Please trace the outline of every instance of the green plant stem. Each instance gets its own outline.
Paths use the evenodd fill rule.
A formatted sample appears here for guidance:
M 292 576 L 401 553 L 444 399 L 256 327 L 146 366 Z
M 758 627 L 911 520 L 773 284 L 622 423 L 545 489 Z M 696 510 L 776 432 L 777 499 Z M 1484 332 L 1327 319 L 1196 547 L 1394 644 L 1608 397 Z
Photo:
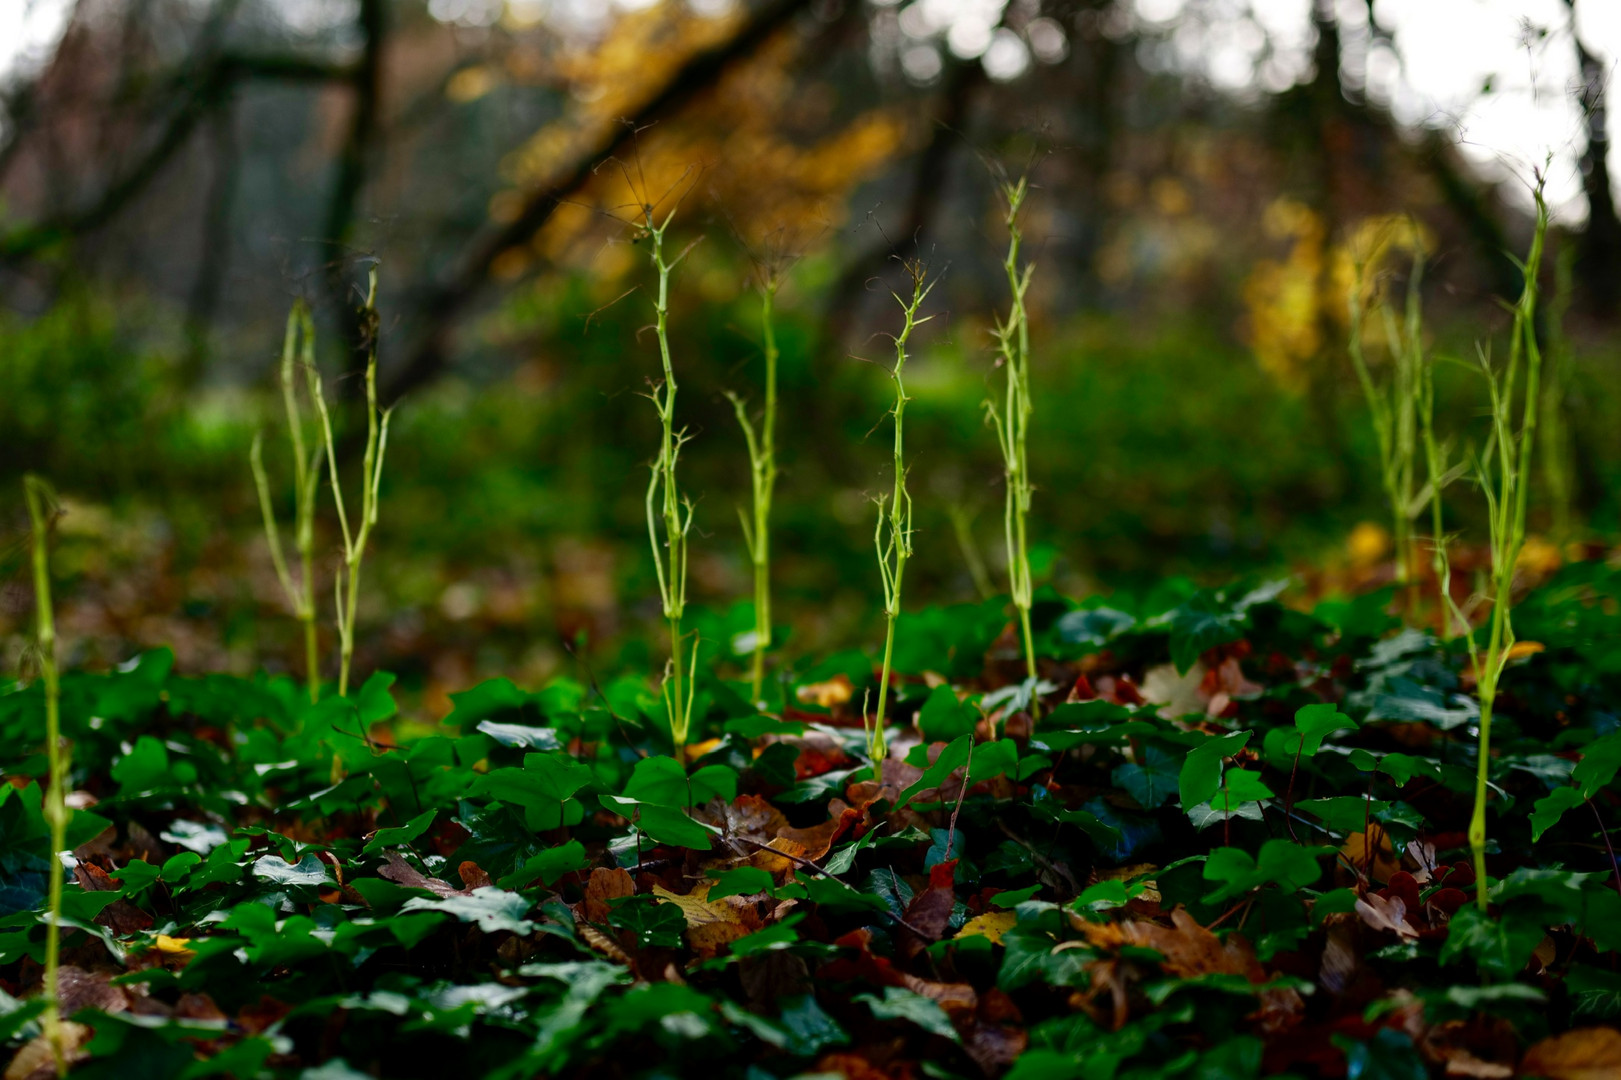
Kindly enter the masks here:
M 325 445 L 329 479 L 343 542 L 345 572 L 334 577 L 335 609 L 340 641 L 339 696 L 347 696 L 352 662 L 361 570 L 367 543 L 378 518 L 380 480 L 385 455 L 391 409 L 379 410 L 377 403 L 377 273 L 375 267 L 371 269 L 363 316 L 363 327 L 369 342 L 365 381 L 366 393 L 367 436 L 362 464 L 362 500 L 358 529 L 351 530 L 339 477 L 333 430 L 318 371 L 312 362 L 307 366 L 306 376 L 311 397 L 315 404 Z
M 651 206 L 645 208 L 645 231 L 651 240 L 651 259 L 659 278 L 655 303 L 655 327 L 663 373 L 662 382 L 654 386 L 651 396 L 661 420 L 661 440 L 646 497 L 647 521 L 664 616 L 669 625 L 671 659 L 665 694 L 671 734 L 678 758 L 682 756 L 690 723 L 689 705 L 691 694 L 683 694 L 684 673 L 681 658 L 682 623 L 687 587 L 687 539 L 693 516 L 692 504 L 681 495 L 675 479 L 680 450 L 686 439 L 685 431 L 674 428 L 674 417 L 678 386 L 674 372 L 668 335 L 669 274 L 687 253 L 665 260 L 665 235 L 675 211 L 656 224 Z M 660 520 L 664 529 L 662 547 L 659 532 Z
M 1417 385 L 1416 406 L 1418 425 L 1425 457 L 1427 492 L 1431 515 L 1431 567 L 1437 586 L 1437 606 L 1440 618 L 1440 636 L 1449 641 L 1451 621 L 1449 617 L 1450 576 L 1443 522 L 1443 490 L 1453 477 L 1448 474 L 1445 451 L 1437 437 L 1434 421 L 1435 401 L 1434 363 L 1424 350 L 1421 301 L 1421 287 L 1425 265 L 1423 246 L 1416 245 L 1408 284 L 1404 349 L 1410 351 Z
M 770 517 L 776 479 L 775 435 L 778 395 L 778 365 L 779 355 L 774 326 L 774 299 L 780 282 L 774 274 L 766 274 L 761 287 L 761 320 L 766 371 L 764 407 L 758 430 L 748 414 L 742 399 L 736 394 L 728 394 L 744 433 L 750 462 L 752 503 L 751 514 L 739 513 L 753 572 L 754 616 L 754 639 L 751 666 L 751 697 L 757 704 L 761 699 L 764 676 L 764 660 L 772 638 L 770 582 Z
M 669 687 L 674 704 L 669 706 L 672 717 L 672 739 L 674 746 L 676 760 L 685 762 L 684 752 L 687 732 L 683 723 L 678 731 L 674 718 L 675 714 L 683 712 L 680 707 L 684 702 L 682 695 L 683 691 L 683 668 L 681 660 L 681 650 L 682 634 L 679 618 L 672 618 L 669 622 L 671 653 L 672 680 Z
M 918 318 L 918 312 L 930 289 L 922 265 L 915 263 L 907 265 L 913 285 L 910 300 L 894 295 L 906 316 L 901 332 L 894 337 L 896 356 L 891 374 L 895 390 L 895 402 L 890 411 L 894 420 L 893 493 L 880 499 L 875 541 L 885 598 L 886 636 L 876 716 L 869 733 L 869 753 L 875 770 L 881 769 L 887 750 L 886 718 L 888 689 L 891 681 L 894 637 L 901 606 L 905 570 L 912 553 L 912 502 L 906 484 L 904 421 L 907 398 L 904 381 L 908 342 L 914 329 L 932 317 Z
M 320 446 L 310 456 L 306 451 L 303 417 L 296 398 L 296 372 L 300 363 L 313 371 L 314 326 L 306 305 L 299 300 L 289 312 L 280 367 L 280 381 L 294 465 L 295 513 L 294 542 L 300 561 L 301 576 L 296 586 L 288 569 L 273 508 L 269 482 L 262 460 L 262 435 L 256 435 L 250 451 L 250 461 L 270 552 L 278 580 L 304 632 L 307 690 L 312 704 L 319 699 L 319 684 L 314 577 L 314 509 L 320 476 Z
M 1493 605 L 1487 647 L 1483 658 L 1470 637 L 1470 651 L 1477 677 L 1480 716 L 1475 797 L 1468 833 L 1477 882 L 1477 906 L 1485 912 L 1489 895 L 1485 873 L 1486 820 L 1491 726 L 1500 680 L 1514 642 L 1511 614 L 1514 569 L 1524 542 L 1541 379 L 1541 353 L 1536 337 L 1537 280 L 1548 222 L 1547 208 L 1540 181 L 1534 191 L 1537 210 L 1536 225 L 1527 259 L 1522 265 L 1525 285 L 1514 312 L 1509 359 L 1501 381 L 1482 361 L 1491 396 L 1497 466 L 1495 492 L 1483 463 L 1482 486 L 1488 497 L 1491 527 Z M 1526 396 L 1518 434 L 1511 429 L 1514 391 L 1522 354 L 1526 365 Z
M 1564 326 L 1573 293 L 1573 274 L 1576 246 L 1566 243 L 1559 252 L 1555 262 L 1555 288 L 1547 313 L 1549 371 L 1543 409 L 1544 446 L 1542 475 L 1547 486 L 1551 513 L 1551 534 L 1556 543 L 1563 546 L 1573 538 L 1575 481 L 1570 430 L 1566 410 L 1573 364 L 1572 347 Z
M 45 700 L 48 783 L 44 809 L 50 832 L 48 903 L 43 991 L 46 1004 L 41 1024 L 50 1045 L 58 1077 L 67 1075 L 66 1049 L 59 1005 L 60 926 L 64 872 L 60 857 L 65 845 L 66 810 L 64 788 L 67 765 L 60 736 L 60 692 L 56 659 L 56 636 L 50 585 L 48 542 L 49 515 L 55 499 L 46 481 L 31 474 L 24 477 L 25 495 L 32 528 L 32 565 L 36 606 L 36 635 Z
M 981 600 L 989 600 L 996 594 L 983 559 L 974 541 L 971 525 L 971 515 L 959 503 L 952 503 L 947 508 L 954 535 L 976 592 Z
M 1402 342 L 1387 309 L 1385 316 L 1393 369 L 1389 388 L 1379 387 L 1373 380 L 1362 346 L 1367 312 L 1364 301 L 1367 265 L 1359 261 L 1354 268 L 1354 280 L 1349 299 L 1350 330 L 1347 348 L 1370 411 L 1380 455 L 1382 484 L 1390 510 L 1397 586 L 1405 588 L 1411 579 L 1412 545 L 1412 519 L 1421 507 L 1416 507 L 1413 491 L 1417 397 L 1421 386 L 1414 349 L 1422 349 L 1419 341 Z M 1410 282 L 1410 310 L 1414 296 Z
M 1006 488 L 1004 523 L 1011 597 L 1020 621 L 1028 678 L 1035 680 L 1038 672 L 1030 623 L 1030 612 L 1033 602 L 1032 576 L 1028 552 L 1028 521 L 1033 487 L 1029 476 L 1027 438 L 1033 406 L 1029 377 L 1029 346 L 1028 317 L 1025 299 L 1033 272 L 1034 264 L 1019 265 L 1022 234 L 1019 218 L 1028 189 L 1027 177 L 1003 186 L 1009 242 L 1003 266 L 1011 297 L 1008 317 L 999 321 L 996 331 L 1001 361 L 1006 370 L 1005 399 L 1000 413 L 994 403 L 986 401 L 987 414 L 996 430 L 1003 458 Z M 1033 719 L 1039 714 L 1039 697 L 1032 692 L 1030 708 Z

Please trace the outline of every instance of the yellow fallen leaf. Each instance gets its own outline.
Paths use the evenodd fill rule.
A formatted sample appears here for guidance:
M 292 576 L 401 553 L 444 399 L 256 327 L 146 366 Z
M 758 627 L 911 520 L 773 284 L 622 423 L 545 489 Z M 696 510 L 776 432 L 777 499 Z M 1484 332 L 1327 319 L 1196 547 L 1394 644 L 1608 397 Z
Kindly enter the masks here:
M 1521 1064 L 1521 1073 L 1555 1080 L 1610 1080 L 1621 1075 L 1621 1032 L 1611 1028 L 1594 1027 L 1573 1030 L 1541 1041 L 1528 1050 Z
M 21 1080 L 51 1066 L 54 1060 L 54 1052 L 47 1036 L 39 1035 L 24 1045 L 13 1058 L 4 1072 L 4 1080 Z M 88 1026 L 65 1020 L 61 1025 L 65 1056 L 69 1064 L 82 1060 L 87 1056 L 80 1048 L 90 1034 Z
M 156 947 L 159 951 L 179 956 L 190 957 L 194 955 L 193 950 L 189 949 L 189 938 L 178 938 L 160 934 L 156 941 Z
M 1506 659 L 1510 661 L 1519 659 L 1545 651 L 1544 644 L 1534 641 L 1518 641 L 1506 652 Z
M 1391 537 L 1389 531 L 1378 525 L 1370 522 L 1361 522 L 1354 528 L 1347 539 L 1347 551 L 1354 566 L 1369 567 L 1379 562 L 1391 548 Z
M 720 745 L 722 741 L 721 739 L 712 739 L 690 745 L 685 748 L 687 760 L 696 761 Z
M 829 708 L 849 702 L 853 695 L 853 686 L 848 677 L 841 673 L 829 681 L 802 686 L 797 689 L 796 694 L 800 701 L 809 704 L 813 704 L 823 708 Z
M 698 886 L 687 895 L 676 894 L 657 885 L 652 891 L 660 903 L 673 903 L 681 910 L 689 928 L 718 923 L 737 923 L 741 921 L 738 909 L 722 901 L 711 902 L 706 899 L 711 885 L 707 883 Z
M 1155 864 L 1141 863 L 1106 869 L 1098 869 L 1097 874 L 1098 880 L 1119 880 L 1129 884 L 1135 881 L 1143 886 L 1142 891 L 1137 894 L 1136 899 L 1149 903 L 1159 903 L 1162 897 L 1157 888 L 1157 882 L 1152 879 L 1144 880 L 1145 875 L 1153 874 L 1158 868 Z
M 1017 917 L 1014 912 L 999 911 L 985 913 L 968 921 L 956 935 L 958 939 L 969 937 L 984 937 L 994 944 L 1001 944 L 1003 935 L 1016 925 Z
M 1516 568 L 1529 571 L 1538 575 L 1550 574 L 1559 568 L 1563 560 L 1561 550 L 1555 545 L 1538 536 L 1531 536 L 1526 538 L 1516 559 Z
M 1348 864 L 1361 872 L 1371 871 L 1371 879 L 1377 883 L 1388 882 L 1393 874 L 1401 869 L 1400 859 L 1394 850 L 1387 832 L 1377 824 L 1369 824 L 1369 831 L 1373 839 L 1372 848 L 1374 858 L 1371 869 L 1368 864 L 1370 844 L 1362 832 L 1351 833 L 1339 851 Z

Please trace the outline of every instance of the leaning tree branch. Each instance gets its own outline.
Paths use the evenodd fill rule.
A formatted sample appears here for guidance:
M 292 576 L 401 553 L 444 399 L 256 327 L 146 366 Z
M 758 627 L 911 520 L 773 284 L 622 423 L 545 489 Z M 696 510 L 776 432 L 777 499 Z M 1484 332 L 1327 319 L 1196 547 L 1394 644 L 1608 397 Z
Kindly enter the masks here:
M 162 172 L 165 165 L 184 147 L 200 124 L 225 101 L 238 83 L 252 79 L 262 79 L 297 82 L 328 82 L 350 79 L 352 65 L 331 63 L 293 55 L 258 55 L 226 51 L 210 61 L 199 71 L 190 71 L 175 81 L 189 83 L 191 88 L 150 146 L 100 193 L 81 208 L 0 235 L 0 263 L 14 263 L 33 256 L 75 236 L 95 230 L 113 219 Z
M 336 174 L 328 202 L 322 237 L 336 252 L 328 264 L 328 288 L 351 351 L 347 367 L 349 373 L 364 372 L 370 350 L 368 323 L 355 304 L 345 302 L 349 285 L 345 277 L 343 253 L 353 237 L 357 210 L 379 139 L 382 84 L 382 53 L 386 26 L 383 0 L 361 0 L 355 22 L 363 40 L 362 52 L 349 77 L 352 105 L 349 131 L 338 158 Z
M 524 245 L 548 221 L 561 201 L 586 184 L 597 169 L 630 143 L 639 129 L 674 115 L 701 93 L 712 87 L 733 64 L 750 55 L 794 17 L 811 6 L 812 0 L 772 0 L 757 11 L 730 40 L 691 56 L 669 80 L 622 123 L 611 125 L 589 149 L 557 174 L 554 180 L 529 192 L 517 214 L 509 222 L 487 228 L 474 238 L 451 276 L 431 286 L 413 306 L 425 322 L 420 341 L 405 364 L 386 385 L 384 396 L 392 400 L 436 377 L 447 361 L 450 331 L 457 317 L 474 300 L 486 282 L 491 266 L 504 251 Z
M 829 339 L 836 341 L 845 339 L 851 331 L 851 324 L 862 309 L 861 301 L 871 279 L 890 259 L 905 260 L 915 255 L 938 213 L 947 190 L 947 180 L 955 149 L 961 144 L 974 99 L 987 83 L 982 64 L 975 62 L 956 64 L 941 93 L 930 139 L 917 156 L 907 208 L 897 235 L 854 257 L 829 291 L 829 300 L 824 306 L 824 323 L 830 328 Z

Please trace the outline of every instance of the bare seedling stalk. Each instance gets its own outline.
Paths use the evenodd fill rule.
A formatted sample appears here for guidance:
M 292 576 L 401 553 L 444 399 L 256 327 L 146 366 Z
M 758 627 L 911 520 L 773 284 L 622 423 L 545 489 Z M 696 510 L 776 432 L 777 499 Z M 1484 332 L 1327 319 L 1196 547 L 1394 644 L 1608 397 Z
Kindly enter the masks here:
M 1442 640 L 1451 640 L 1450 566 L 1444 529 L 1442 491 L 1460 473 L 1447 467 L 1447 447 L 1438 440 L 1434 424 L 1435 387 L 1433 359 L 1424 354 L 1421 337 L 1422 325 L 1418 292 L 1423 268 L 1423 253 L 1420 249 L 1415 255 L 1409 283 L 1408 306 L 1408 339 L 1412 348 L 1418 351 L 1419 383 L 1418 417 L 1425 456 L 1428 494 L 1431 513 L 1431 569 L 1436 580 L 1438 613 Z
M 380 483 L 392 408 L 379 410 L 377 403 L 377 353 L 378 319 L 376 307 L 377 273 L 375 266 L 369 272 L 368 290 L 363 310 L 363 330 L 368 339 L 366 390 L 367 437 L 362 464 L 362 501 L 358 529 L 351 529 L 340 482 L 332 426 L 319 375 L 312 361 L 306 368 L 307 385 L 318 414 L 326 450 L 329 478 L 343 542 L 344 572 L 334 577 L 336 617 L 340 640 L 339 695 L 347 696 L 351 668 L 361 568 L 370 533 L 377 521 Z
M 696 678 L 696 646 L 690 675 L 682 668 L 682 622 L 686 600 L 688 561 L 687 541 L 693 518 L 693 505 L 678 489 L 676 475 L 679 454 L 689 435 L 673 425 L 678 386 L 673 369 L 667 329 L 670 272 L 684 259 L 690 247 L 671 259 L 665 259 L 665 234 L 674 216 L 673 210 L 657 223 L 652 206 L 645 206 L 643 229 L 651 241 L 651 260 L 659 278 L 655 302 L 656 330 L 664 378 L 650 392 L 661 422 L 662 431 L 659 452 L 651 467 L 651 476 L 646 496 L 646 516 L 664 616 L 669 625 L 671 657 L 662 689 L 677 759 L 684 759 Z
M 980 599 L 989 600 L 996 594 L 983 558 L 975 541 L 972 528 L 973 513 L 959 501 L 953 501 L 946 507 L 955 538 L 972 582 Z
M 1548 334 L 1548 375 L 1542 419 L 1544 429 L 1543 478 L 1547 488 L 1552 511 L 1551 530 L 1553 539 L 1563 547 L 1574 535 L 1572 504 L 1575 496 L 1574 453 L 1566 410 L 1566 403 L 1574 366 L 1573 350 L 1565 326 L 1572 295 L 1575 246 L 1567 243 L 1560 251 L 1555 261 L 1555 289 L 1549 305 L 1546 322 Z
M 1349 300 L 1350 326 L 1348 349 L 1369 407 L 1380 454 L 1382 483 L 1390 509 L 1397 585 L 1404 587 L 1412 580 L 1412 525 L 1427 500 L 1427 494 L 1414 491 L 1418 414 L 1424 376 L 1422 342 L 1411 336 L 1405 347 L 1393 329 L 1394 319 L 1386 308 L 1387 331 L 1390 335 L 1392 371 L 1388 386 L 1376 385 L 1366 361 L 1362 344 L 1366 321 L 1367 265 L 1365 252 L 1353 252 L 1354 281 Z M 1416 283 L 1410 280 L 1408 312 L 1410 321 L 1417 311 Z M 1414 274 L 1421 273 L 1422 264 L 1415 261 Z M 1422 247 L 1415 237 L 1415 252 Z
M 1520 266 L 1525 279 L 1522 293 L 1514 308 L 1508 361 L 1503 371 L 1494 370 L 1484 350 L 1479 353 L 1480 369 L 1488 385 L 1493 429 L 1491 442 L 1476 463 L 1477 477 L 1488 503 L 1491 553 L 1491 611 L 1487 641 L 1483 652 L 1472 633 L 1465 638 L 1476 675 L 1480 712 L 1475 799 L 1468 832 L 1477 883 L 1477 903 L 1482 912 L 1487 908 L 1488 890 L 1485 870 L 1486 820 L 1491 723 L 1499 685 L 1515 642 L 1511 618 L 1512 590 L 1516 564 L 1524 542 L 1536 426 L 1539 414 L 1542 358 L 1536 335 L 1537 281 L 1548 223 L 1548 212 L 1540 175 L 1533 192 L 1536 204 L 1536 224 L 1528 255 Z M 1525 365 L 1526 393 L 1518 432 L 1513 429 L 1514 398 L 1522 357 Z M 1464 626 L 1463 613 L 1454 608 L 1454 614 Z
M 1033 490 L 1028 467 L 1027 436 L 1033 405 L 1029 376 L 1029 332 L 1025 299 L 1035 264 L 1019 262 L 1022 233 L 1019 216 L 1028 191 L 1028 177 L 1021 177 L 1016 183 L 1003 184 L 1009 243 L 1003 266 L 1012 298 L 1007 318 L 998 320 L 996 331 L 1001 365 L 1005 368 L 1006 386 L 1003 404 L 987 400 L 984 405 L 989 420 L 995 429 L 1003 459 L 1006 486 L 1004 524 L 1011 598 L 1019 617 L 1028 678 L 1037 679 L 1037 668 L 1030 618 L 1033 596 L 1032 577 L 1028 551 L 1027 524 Z M 1032 691 L 1030 710 L 1033 718 L 1039 713 L 1039 697 Z
M 862 719 L 867 729 L 870 756 L 875 770 L 880 770 L 887 755 L 886 711 L 896 625 L 901 609 L 905 565 L 913 553 L 912 501 L 907 489 L 904 447 L 904 413 L 908 398 L 903 385 L 908 343 L 913 330 L 933 317 L 917 317 L 922 304 L 932 287 L 920 262 L 906 264 L 913 285 L 909 300 L 892 293 L 905 314 L 902 332 L 894 336 L 895 362 L 891 374 L 895 391 L 895 402 L 890 412 L 894 419 L 894 481 L 892 495 L 879 496 L 875 542 L 885 598 L 886 636 L 876 716 L 869 727 L 865 710 Z
M 314 371 L 314 327 L 307 305 L 299 299 L 288 315 L 280 367 L 280 381 L 293 458 L 295 503 L 294 544 L 301 565 L 298 583 L 293 582 L 284 554 L 262 456 L 262 433 L 256 433 L 249 456 L 270 550 L 278 580 L 304 632 L 306 672 L 309 697 L 312 704 L 319 700 L 319 680 L 314 573 L 314 512 L 320 476 L 321 445 L 307 451 L 304 432 L 305 420 L 296 396 L 296 372 L 301 363 L 307 372 Z
M 31 474 L 24 477 L 25 495 L 32 528 L 32 562 L 36 607 L 36 636 L 45 701 L 48 784 L 43 810 L 50 832 L 48 903 L 49 910 L 43 983 L 45 1003 L 42 1025 L 51 1049 L 58 1077 L 67 1076 L 66 1049 L 59 1004 L 60 925 L 62 905 L 63 869 L 60 857 L 65 845 L 66 810 L 64 788 L 68 764 L 60 733 L 60 695 L 56 657 L 56 637 L 50 585 L 48 534 L 56 500 L 50 486 L 41 478 Z
M 754 633 L 751 678 L 751 699 L 758 703 L 762 693 L 765 654 L 771 643 L 770 550 L 770 515 L 777 473 L 775 453 L 775 433 L 778 393 L 777 373 L 779 356 L 774 327 L 774 300 L 781 281 L 774 270 L 762 272 L 761 289 L 761 321 L 766 372 L 764 408 L 758 425 L 749 417 L 743 399 L 733 392 L 728 395 L 745 436 L 751 471 L 752 514 L 747 514 L 739 507 L 739 516 L 753 571 L 754 595 Z

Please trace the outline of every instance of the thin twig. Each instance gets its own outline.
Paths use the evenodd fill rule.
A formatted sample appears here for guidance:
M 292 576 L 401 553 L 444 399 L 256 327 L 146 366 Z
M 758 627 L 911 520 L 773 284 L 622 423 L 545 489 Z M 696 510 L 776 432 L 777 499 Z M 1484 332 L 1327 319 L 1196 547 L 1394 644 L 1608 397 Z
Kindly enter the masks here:
M 948 834 L 945 852 L 945 859 L 950 860 L 954 841 L 954 836 L 957 822 L 965 795 L 969 785 L 973 745 L 971 740 L 968 747 L 968 755 L 964 765 L 963 778 L 959 786 L 959 791 L 956 803 L 948 823 Z

